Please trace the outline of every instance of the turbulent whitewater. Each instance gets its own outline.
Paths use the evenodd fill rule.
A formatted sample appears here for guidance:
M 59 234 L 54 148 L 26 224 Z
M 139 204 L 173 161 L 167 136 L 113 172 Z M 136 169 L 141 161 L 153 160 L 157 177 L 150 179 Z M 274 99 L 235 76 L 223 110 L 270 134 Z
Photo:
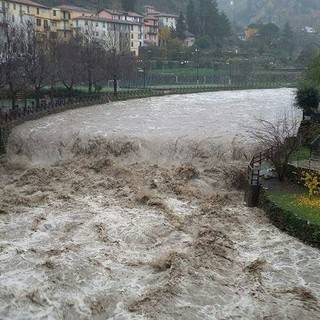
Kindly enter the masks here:
M 113 103 L 70 111 L 26 123 L 15 128 L 10 137 L 8 155 L 0 159 L 1 184 L 0 201 L 0 318 L 9 319 L 320 319 L 320 257 L 319 250 L 308 246 L 274 228 L 260 210 L 246 208 L 243 204 L 243 185 L 248 151 L 253 148 L 253 142 L 248 138 L 245 128 L 257 118 L 276 119 L 286 112 L 292 113 L 293 91 L 288 89 L 207 93 L 144 99 Z

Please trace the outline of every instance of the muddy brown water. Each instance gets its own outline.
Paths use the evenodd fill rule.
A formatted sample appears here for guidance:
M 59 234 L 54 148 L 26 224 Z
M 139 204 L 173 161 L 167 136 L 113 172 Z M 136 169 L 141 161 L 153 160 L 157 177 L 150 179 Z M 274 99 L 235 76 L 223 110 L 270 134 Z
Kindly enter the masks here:
M 246 166 L 245 154 L 251 146 L 242 125 L 260 116 L 276 118 L 283 109 L 290 110 L 294 91 L 288 89 L 270 90 L 211 93 L 144 99 L 74 110 L 24 124 L 16 128 L 11 136 L 9 156 L 1 159 L 0 228 L 0 318 L 7 319 L 320 319 L 320 295 L 319 250 L 308 246 L 273 227 L 261 210 L 244 207 L 241 185 Z M 231 115 L 231 111 L 237 109 L 237 117 Z

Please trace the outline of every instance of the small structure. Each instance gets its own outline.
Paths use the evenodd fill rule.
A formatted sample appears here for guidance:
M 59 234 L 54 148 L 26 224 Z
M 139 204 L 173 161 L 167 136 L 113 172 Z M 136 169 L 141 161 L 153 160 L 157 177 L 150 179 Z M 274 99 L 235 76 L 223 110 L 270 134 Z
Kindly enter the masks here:
M 195 35 L 188 31 L 186 33 L 186 37 L 184 41 L 184 44 L 188 47 L 192 47 L 190 46 L 194 45 L 194 43 L 196 39 Z

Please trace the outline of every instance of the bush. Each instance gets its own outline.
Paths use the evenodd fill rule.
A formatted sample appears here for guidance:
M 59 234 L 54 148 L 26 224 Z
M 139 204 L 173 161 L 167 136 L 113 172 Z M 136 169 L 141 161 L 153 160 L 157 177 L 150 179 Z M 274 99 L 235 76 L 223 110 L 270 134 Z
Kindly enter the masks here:
M 299 84 L 295 98 L 295 106 L 303 110 L 306 115 L 309 115 L 316 111 L 318 107 L 320 96 L 319 88 L 318 87 L 314 82 L 310 81 L 306 81 Z

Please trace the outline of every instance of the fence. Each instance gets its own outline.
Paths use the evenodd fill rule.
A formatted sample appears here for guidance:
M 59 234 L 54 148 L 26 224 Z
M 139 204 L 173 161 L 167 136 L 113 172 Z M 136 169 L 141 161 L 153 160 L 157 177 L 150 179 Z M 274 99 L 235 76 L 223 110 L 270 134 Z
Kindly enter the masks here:
M 245 199 L 246 205 L 250 207 L 254 207 L 258 205 L 259 200 L 260 184 L 260 173 L 262 162 L 271 158 L 273 154 L 273 147 L 262 152 L 255 154 L 251 159 L 248 165 L 247 174 L 247 186 L 245 192 Z

